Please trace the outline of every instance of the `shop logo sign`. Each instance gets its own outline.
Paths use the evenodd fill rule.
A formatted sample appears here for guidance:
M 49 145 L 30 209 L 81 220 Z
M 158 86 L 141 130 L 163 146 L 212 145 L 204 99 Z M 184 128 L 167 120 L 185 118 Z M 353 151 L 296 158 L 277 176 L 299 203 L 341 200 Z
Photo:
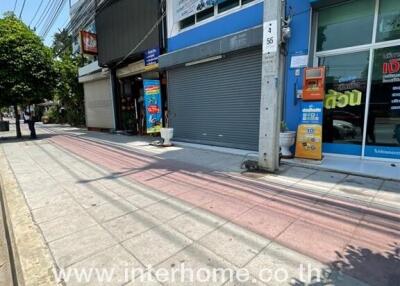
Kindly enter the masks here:
M 343 108 L 349 105 L 352 106 L 356 106 L 361 105 L 362 97 L 362 92 L 358 90 L 355 89 L 351 91 L 345 91 L 344 93 L 335 91 L 335 90 L 330 89 L 326 95 L 324 101 L 324 105 L 325 109 L 328 109 Z
M 398 59 L 392 59 L 387 62 L 383 63 L 383 80 L 382 78 L 383 83 L 400 82 L 400 60 Z

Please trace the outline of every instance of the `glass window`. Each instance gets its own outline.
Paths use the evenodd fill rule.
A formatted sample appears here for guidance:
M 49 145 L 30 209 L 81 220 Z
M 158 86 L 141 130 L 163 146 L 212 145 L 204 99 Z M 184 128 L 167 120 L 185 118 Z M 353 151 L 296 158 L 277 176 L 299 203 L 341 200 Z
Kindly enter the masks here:
M 400 0 L 380 0 L 377 37 L 377 41 L 386 41 L 391 40 L 400 39 Z
M 318 63 L 322 66 L 326 66 L 326 94 L 324 102 L 324 114 L 323 137 L 324 143 L 362 144 L 365 104 L 368 74 L 369 51 L 357 53 L 320 58 Z
M 199 22 L 209 18 L 213 16 L 214 16 L 214 7 L 209 7 L 211 8 L 208 8 L 202 11 L 197 13 L 197 22 Z
M 242 5 L 245 5 L 254 1 L 256 0 L 242 0 Z
M 368 118 L 367 139 L 367 144 L 371 145 L 390 146 L 400 146 L 400 46 L 393 47 L 375 50 L 370 101 L 370 109 Z
M 180 28 L 182 29 L 186 28 L 195 24 L 195 15 L 193 15 L 180 21 Z
M 318 12 L 318 24 L 317 47 L 317 51 L 322 51 L 372 43 L 372 35 L 374 18 L 375 0 L 353 0 L 342 4 L 322 9 Z
M 239 6 L 240 2 L 240 0 L 226 0 L 221 3 L 218 4 L 218 13 L 222 13 L 238 6 Z

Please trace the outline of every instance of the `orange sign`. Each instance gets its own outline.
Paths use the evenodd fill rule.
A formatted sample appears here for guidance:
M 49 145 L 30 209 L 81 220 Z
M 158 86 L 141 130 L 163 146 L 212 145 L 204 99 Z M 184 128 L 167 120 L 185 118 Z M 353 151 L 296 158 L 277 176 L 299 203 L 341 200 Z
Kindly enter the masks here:
M 305 68 L 304 71 L 303 94 L 303 101 L 313 101 L 324 100 L 325 94 L 325 67 L 318 67 L 314 68 Z
M 297 134 L 296 147 L 296 152 L 295 156 L 298 158 L 321 160 L 322 158 L 322 126 L 318 124 L 301 124 L 298 128 Z

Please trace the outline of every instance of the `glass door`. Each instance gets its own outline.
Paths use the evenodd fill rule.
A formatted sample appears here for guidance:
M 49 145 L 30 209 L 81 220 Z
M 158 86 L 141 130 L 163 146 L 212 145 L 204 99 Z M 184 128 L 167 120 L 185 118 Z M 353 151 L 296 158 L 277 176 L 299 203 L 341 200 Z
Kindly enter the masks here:
M 367 132 L 365 152 L 365 156 L 370 157 L 375 157 L 396 159 L 400 159 L 400 46 L 394 46 L 374 50 L 374 57 L 369 108 L 367 127 Z
M 363 135 L 367 89 L 369 60 L 369 51 L 321 57 L 319 59 L 319 66 L 326 66 L 326 93 L 324 104 L 323 141 L 324 152 L 361 156 L 362 150 Z

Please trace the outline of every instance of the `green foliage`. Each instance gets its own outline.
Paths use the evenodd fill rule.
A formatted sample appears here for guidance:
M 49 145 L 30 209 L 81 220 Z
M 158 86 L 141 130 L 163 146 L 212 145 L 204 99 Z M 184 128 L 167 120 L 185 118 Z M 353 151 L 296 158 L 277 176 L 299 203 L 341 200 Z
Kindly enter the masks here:
M 51 98 L 55 74 L 54 69 L 51 50 L 43 45 L 41 39 L 20 20 L 11 14 L 6 14 L 0 21 L 0 106 L 21 105 L 27 105 L 41 102 L 46 98 Z
M 53 50 L 55 54 L 55 63 L 54 63 L 57 75 L 57 82 L 55 90 L 54 101 L 59 103 L 58 109 L 65 107 L 65 117 L 58 117 L 58 123 L 68 123 L 75 126 L 82 126 L 85 124 L 84 105 L 84 96 L 83 87 L 78 80 L 78 68 L 84 65 L 84 60 L 80 57 L 72 56 L 72 42 L 71 38 L 66 31 L 62 31 L 54 35 Z
M 48 121 L 46 122 L 51 123 L 59 123 L 61 120 L 59 110 L 57 106 L 51 106 L 44 114 L 45 117 L 47 117 Z

